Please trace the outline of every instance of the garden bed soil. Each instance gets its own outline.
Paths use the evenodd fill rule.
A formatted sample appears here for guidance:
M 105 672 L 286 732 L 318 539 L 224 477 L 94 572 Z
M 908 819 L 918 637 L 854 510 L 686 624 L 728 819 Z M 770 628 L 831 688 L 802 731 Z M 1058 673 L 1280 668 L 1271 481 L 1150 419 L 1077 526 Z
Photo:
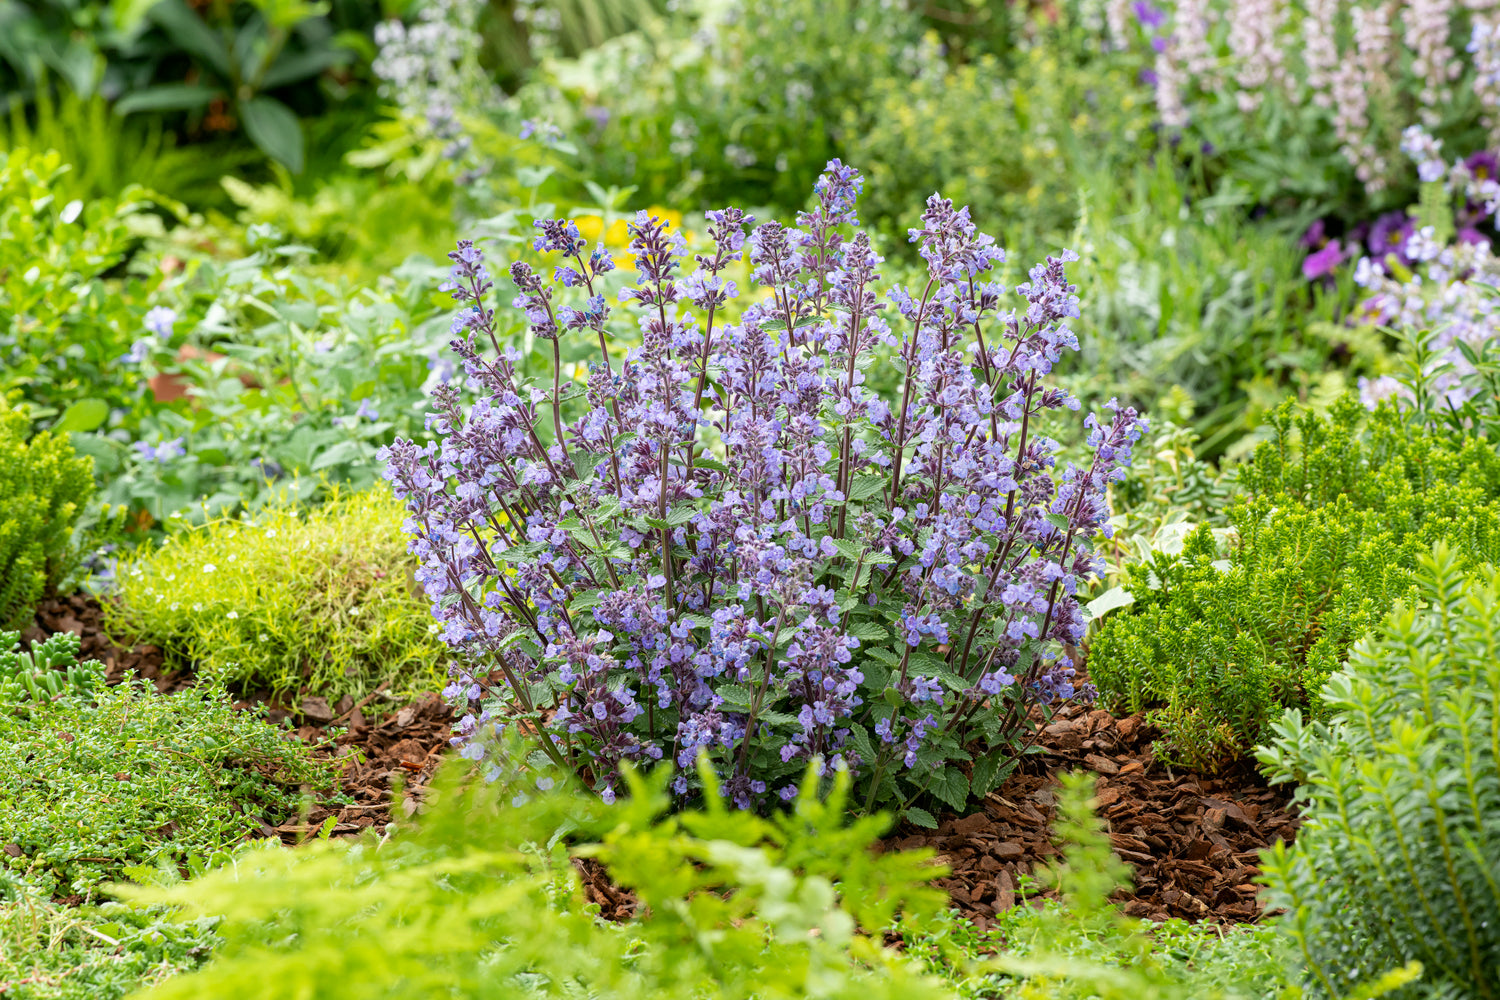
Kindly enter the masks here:
M 1116 852 L 1133 870 L 1134 888 L 1115 894 L 1127 914 L 1159 920 L 1175 917 L 1229 923 L 1257 921 L 1263 913 L 1257 894 L 1258 852 L 1276 840 L 1291 840 L 1298 825 L 1286 790 L 1270 788 L 1251 766 L 1212 776 L 1167 767 L 1153 758 L 1152 743 L 1157 733 L 1141 716 L 1117 718 L 1104 711 L 1069 705 L 1044 729 L 1037 753 L 969 815 L 943 814 L 935 831 L 903 825 L 882 842 L 885 849 L 931 848 L 952 873 L 938 882 L 961 912 L 983 929 L 998 912 L 1026 901 L 1030 873 L 1058 856 L 1051 834 L 1058 774 L 1074 769 L 1098 773 L 1097 802 Z M 320 799 L 305 819 L 263 830 L 292 844 L 310 836 L 331 816 L 334 836 L 353 836 L 415 813 L 451 735 L 452 708 L 431 693 L 377 720 L 365 717 L 369 700 L 334 704 L 312 696 L 295 707 L 272 705 L 270 719 L 294 723 L 299 737 L 318 746 L 317 753 L 343 760 L 339 790 Z M 165 692 L 191 684 L 191 675 L 165 673 L 161 649 L 151 645 L 119 646 L 103 631 L 101 606 L 91 595 L 75 595 L 46 602 L 23 637 L 32 642 L 54 632 L 71 631 L 82 638 L 82 656 L 104 661 L 112 681 L 132 669 Z M 577 865 L 587 898 L 609 919 L 624 919 L 634 911 L 634 897 L 614 886 L 598 863 L 586 860 Z

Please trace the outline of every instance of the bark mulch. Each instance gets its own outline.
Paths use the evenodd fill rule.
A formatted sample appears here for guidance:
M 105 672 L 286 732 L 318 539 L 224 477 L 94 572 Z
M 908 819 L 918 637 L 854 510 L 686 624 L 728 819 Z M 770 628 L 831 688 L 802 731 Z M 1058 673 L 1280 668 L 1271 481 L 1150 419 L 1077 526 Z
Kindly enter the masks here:
M 1097 802 L 1116 853 L 1133 868 L 1134 889 L 1115 894 L 1127 914 L 1158 920 L 1174 917 L 1227 923 L 1254 922 L 1263 914 L 1254 883 L 1259 851 L 1277 840 L 1292 840 L 1299 821 L 1289 810 L 1289 791 L 1269 788 L 1251 766 L 1212 776 L 1170 768 L 1155 760 L 1151 744 L 1157 733 L 1142 717 L 1116 718 L 1104 711 L 1069 705 L 1045 728 L 1037 753 L 969 815 L 944 814 L 934 832 L 904 824 L 883 842 L 884 849 L 932 848 L 953 873 L 937 883 L 949 892 L 955 906 L 983 930 L 997 913 L 1026 901 L 1027 874 L 1058 856 L 1051 835 L 1058 773 L 1082 769 L 1098 773 Z M 272 706 L 271 721 L 291 721 L 299 738 L 323 746 L 316 752 L 343 760 L 340 789 L 349 804 L 323 799 L 305 819 L 265 830 L 293 843 L 307 837 L 332 815 L 334 835 L 351 836 L 415 813 L 451 734 L 452 709 L 433 693 L 378 719 L 366 717 L 377 692 L 360 704 L 348 699 L 334 705 L 313 696 L 294 706 Z M 151 645 L 119 646 L 102 630 L 102 611 L 93 596 L 75 595 L 45 601 L 23 639 L 36 642 L 52 632 L 71 631 L 82 637 L 82 656 L 103 660 L 113 680 L 132 669 L 166 692 L 191 684 L 191 676 L 164 673 L 162 650 Z M 634 911 L 635 898 L 612 884 L 597 861 L 576 861 L 587 898 L 609 919 L 624 919 Z M 253 694 L 240 707 L 262 699 Z M 397 807 L 397 788 L 405 798 Z
M 1271 789 L 1251 766 L 1212 776 L 1169 768 L 1153 759 L 1152 742 L 1157 732 L 1139 716 L 1117 719 L 1105 711 L 1068 706 L 1047 727 L 1039 744 L 1044 748 L 969 815 L 945 814 L 935 832 L 904 825 L 885 841 L 887 848 L 931 847 L 953 873 L 937 883 L 948 891 L 955 905 L 982 929 L 996 913 L 1022 902 L 1023 876 L 1058 856 L 1051 835 L 1058 773 L 1085 769 L 1099 774 L 1096 799 L 1116 854 L 1133 868 L 1134 890 L 1114 895 L 1127 914 L 1161 921 L 1173 917 L 1229 923 L 1255 922 L 1263 913 L 1253 880 L 1259 873 L 1257 852 L 1275 840 L 1292 840 L 1297 826 L 1286 789 Z

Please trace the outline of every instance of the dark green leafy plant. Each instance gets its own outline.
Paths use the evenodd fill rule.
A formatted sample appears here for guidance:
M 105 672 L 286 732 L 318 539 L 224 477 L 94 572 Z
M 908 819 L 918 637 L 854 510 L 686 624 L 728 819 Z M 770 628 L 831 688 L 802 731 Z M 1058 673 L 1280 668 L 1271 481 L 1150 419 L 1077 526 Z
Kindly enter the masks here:
M 78 553 L 76 530 L 94 489 L 90 461 L 76 455 L 66 438 L 45 431 L 29 438 L 31 421 L 0 396 L 0 626 L 24 616 L 48 587 L 57 585 L 76 565 Z
M 186 111 L 201 114 L 216 106 L 231 108 L 254 146 L 296 174 L 302 171 L 304 160 L 304 137 L 296 112 L 271 92 L 307 81 L 349 60 L 350 55 L 326 18 L 330 4 L 300 0 L 252 0 L 245 4 L 216 0 L 201 14 L 182 0 L 157 0 L 144 15 L 179 51 L 190 57 L 201 81 L 156 84 L 127 92 L 114 106 L 118 113 Z
M 100 881 L 120 877 L 129 868 L 160 863 L 210 865 L 227 857 L 224 852 L 263 829 L 266 821 L 281 822 L 297 814 L 302 783 L 326 788 L 332 781 L 331 765 L 314 761 L 307 747 L 264 721 L 262 711 L 233 710 L 221 683 L 211 679 L 169 697 L 133 680 L 104 689 L 102 664 L 79 664 L 70 658 L 59 666 L 72 673 L 92 671 L 93 698 L 65 691 L 56 698 L 31 704 L 26 713 L 0 713 L 0 843 L 12 846 L 2 861 L 43 889 L 90 894 Z
M 1272 437 L 1238 473 L 1243 492 L 1227 509 L 1234 541 L 1222 547 L 1208 524 L 1197 529 L 1177 554 L 1158 553 L 1128 569 L 1132 606 L 1108 619 L 1089 647 L 1089 673 L 1106 698 L 1129 711 L 1152 710 L 1165 732 L 1157 753 L 1190 766 L 1212 769 L 1249 751 L 1283 707 L 1307 707 L 1318 717 L 1324 712 L 1316 694 L 1350 649 L 1409 588 L 1418 557 L 1443 538 L 1477 561 L 1500 558 L 1500 457 L 1487 440 L 1433 434 L 1389 407 L 1369 416 L 1352 397 L 1344 397 L 1325 418 L 1286 404 L 1271 419 Z
M 870 818 L 845 827 L 847 775 L 836 779 L 829 801 L 818 802 L 811 778 L 793 812 L 768 820 L 725 809 L 717 793 L 705 796 L 711 810 L 660 818 L 668 805 L 665 768 L 649 779 L 630 773 L 631 797 L 612 807 L 572 787 L 550 791 L 553 777 L 515 767 L 494 782 L 460 787 L 458 769 L 448 772 L 418 827 L 382 843 L 319 843 L 292 852 L 277 848 L 245 853 L 234 865 L 177 888 L 121 890 L 130 898 L 179 905 L 186 914 L 224 914 L 223 945 L 205 970 L 162 983 L 150 998 L 261 998 L 267 982 L 295 982 L 303 998 L 450 996 L 473 998 L 567 997 L 860 998 L 937 998 L 951 995 L 878 937 L 899 907 L 906 919 L 928 919 L 942 897 L 920 883 L 936 872 L 920 854 L 868 852 L 886 821 Z M 620 925 L 599 921 L 583 901 L 568 861 L 563 835 L 598 838 L 585 852 L 605 862 L 617 884 L 634 889 L 642 903 L 636 920 Z
M 1394 961 L 1420 960 L 1428 976 L 1397 994 L 1402 998 L 1488 999 L 1500 996 L 1500 658 L 1500 576 L 1492 565 L 1472 571 L 1456 546 L 1440 543 L 1421 558 L 1416 574 L 1415 600 L 1397 603 L 1378 632 L 1356 645 L 1347 667 L 1329 678 L 1321 697 L 1333 713 L 1328 722 L 1307 722 L 1292 709 L 1275 726 L 1270 744 L 1256 754 L 1276 782 L 1299 782 L 1298 798 L 1304 820 L 1293 847 L 1277 842 L 1264 864 L 1272 904 L 1287 909 L 1282 925 L 1300 952 L 1311 996 L 1335 996 Z

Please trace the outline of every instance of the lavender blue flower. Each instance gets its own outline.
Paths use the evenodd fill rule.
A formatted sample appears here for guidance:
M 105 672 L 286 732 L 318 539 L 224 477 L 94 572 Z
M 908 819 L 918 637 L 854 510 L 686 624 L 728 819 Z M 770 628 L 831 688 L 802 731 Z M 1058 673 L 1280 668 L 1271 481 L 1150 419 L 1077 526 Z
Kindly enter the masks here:
M 1004 252 L 950 201 L 933 195 L 911 235 L 927 271 L 917 288 L 882 288 L 879 256 L 858 226 L 859 172 L 832 160 L 794 227 L 729 208 L 707 214 L 708 246 L 695 251 L 667 221 L 641 212 L 628 225 L 635 275 L 612 309 L 600 279 L 614 264 L 564 220 L 541 220 L 532 251 L 554 257 L 549 272 L 520 259 L 506 269 L 532 335 L 555 346 L 551 384 L 524 379 L 496 332 L 488 264 L 473 243 L 460 243 L 448 287 L 461 309 L 452 344 L 470 399 L 456 379 L 432 388 L 434 445 L 397 440 L 384 453 L 388 478 L 411 512 L 407 527 L 440 632 L 459 655 L 449 695 L 467 712 L 478 702 L 497 718 L 524 716 L 541 750 L 613 798 L 621 763 L 673 762 L 679 795 L 697 793 L 692 764 L 705 755 L 736 808 L 766 808 L 791 798 L 810 758 L 855 773 L 866 805 L 908 805 L 931 793 L 954 805 L 989 788 L 1019 751 L 1033 712 L 1080 696 L 1061 650 L 1084 633 L 1077 583 L 1095 569 L 1089 543 L 1108 526 L 1107 494 L 1145 426 L 1133 409 L 1116 406 L 1088 419 L 1090 462 L 1058 470 L 1055 443 L 1036 432 L 1043 413 L 1079 405 L 1047 377 L 1077 341 L 1071 325 L 1081 311 L 1065 253 L 1037 265 L 1012 293 L 991 276 Z M 563 393 L 560 342 L 580 335 L 599 346 L 585 386 Z M 903 386 L 899 400 L 872 393 L 862 372 L 879 344 L 894 348 Z M 609 348 L 616 315 L 634 314 L 640 346 L 619 356 Z M 754 288 L 741 289 L 722 272 L 746 255 Z M 482 732 L 461 724 L 455 739 L 471 746 Z M 973 779 L 950 764 L 973 759 Z

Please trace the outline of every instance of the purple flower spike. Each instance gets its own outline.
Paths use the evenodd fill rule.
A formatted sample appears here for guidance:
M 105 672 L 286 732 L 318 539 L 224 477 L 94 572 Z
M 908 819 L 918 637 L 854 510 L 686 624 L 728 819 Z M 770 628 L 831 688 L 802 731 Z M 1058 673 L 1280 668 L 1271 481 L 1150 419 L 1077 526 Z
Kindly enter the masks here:
M 448 695 L 463 711 L 453 739 L 475 760 L 486 758 L 493 721 L 514 718 L 549 758 L 584 775 L 607 801 L 617 794 L 621 764 L 674 766 L 676 795 L 699 795 L 698 760 L 707 759 L 723 799 L 741 809 L 771 809 L 796 798 L 805 773 L 820 781 L 847 768 L 860 803 L 889 804 L 941 790 L 945 809 L 986 791 L 953 765 L 962 747 L 1014 758 L 1037 709 L 1086 696 L 1060 653 L 1084 634 L 1078 584 L 1096 568 L 1090 544 L 1108 529 L 1107 487 L 1120 476 L 1146 423 L 1128 406 L 1087 417 L 1089 461 L 1059 469 L 1057 444 L 1035 431 L 1049 412 L 1079 405 L 1049 378 L 1066 353 L 1077 350 L 1078 291 L 1066 271 L 1079 258 L 1066 250 L 1033 267 L 1013 291 L 993 277 L 1005 254 L 962 207 L 933 194 L 910 234 L 927 272 L 914 288 L 888 287 L 870 236 L 858 229 L 859 172 L 832 160 L 794 226 L 727 208 L 706 213 L 706 242 L 694 248 L 664 220 L 641 212 L 628 223 L 634 284 L 604 286 L 614 263 L 565 220 L 539 220 L 532 249 L 506 269 L 527 331 L 553 350 L 552 372 L 529 378 L 490 310 L 494 289 L 482 252 L 466 241 L 452 254 L 455 377 L 432 388 L 431 445 L 399 439 L 383 452 L 387 477 L 411 514 L 406 526 L 438 632 L 456 654 Z M 890 348 L 901 376 L 899 397 L 873 392 L 864 378 L 878 348 Z M 608 339 L 624 323 L 637 348 L 613 357 Z M 743 259 L 750 281 L 730 278 Z

